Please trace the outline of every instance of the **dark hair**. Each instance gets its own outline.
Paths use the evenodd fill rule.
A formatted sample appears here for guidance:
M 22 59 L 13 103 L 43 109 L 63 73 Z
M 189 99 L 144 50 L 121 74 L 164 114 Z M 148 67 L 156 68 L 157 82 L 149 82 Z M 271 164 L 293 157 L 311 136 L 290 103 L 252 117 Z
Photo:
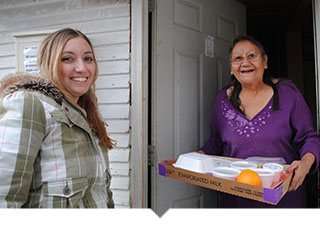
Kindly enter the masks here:
M 230 86 L 234 86 L 230 97 L 230 101 L 233 107 L 239 111 L 240 112 L 244 114 L 240 107 L 241 103 L 240 98 L 239 100 L 239 95 L 242 89 L 242 87 L 240 83 L 233 74 L 232 76 L 231 74 Z M 231 58 L 231 54 L 236 44 L 242 41 L 248 41 L 255 45 L 260 49 L 262 57 L 265 61 L 266 54 L 265 50 L 262 44 L 254 38 L 248 35 L 241 35 L 235 38 L 234 38 L 229 49 L 229 53 L 228 54 L 230 60 Z M 263 82 L 268 85 L 272 87 L 274 93 L 274 97 L 273 101 L 272 110 L 279 110 L 279 98 L 278 91 L 277 87 L 275 83 L 273 83 L 272 78 L 266 73 L 264 73 L 263 78 Z

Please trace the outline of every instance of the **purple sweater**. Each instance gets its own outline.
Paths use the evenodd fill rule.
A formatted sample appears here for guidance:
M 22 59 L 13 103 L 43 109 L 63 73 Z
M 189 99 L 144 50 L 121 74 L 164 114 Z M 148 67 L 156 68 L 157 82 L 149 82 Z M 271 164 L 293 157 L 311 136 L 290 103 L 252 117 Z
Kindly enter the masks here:
M 245 116 L 236 110 L 231 104 L 226 94 L 226 88 L 218 93 L 214 103 L 214 107 L 210 125 L 211 131 L 211 136 L 201 149 L 207 154 L 220 155 L 245 159 L 252 156 L 269 157 L 281 157 L 289 164 L 296 160 L 301 159 L 304 154 L 308 152 L 312 153 L 316 158 L 315 164 L 311 167 L 310 174 L 315 173 L 319 164 L 320 142 L 318 134 L 314 128 L 311 114 L 307 105 L 302 95 L 293 83 L 288 80 L 282 80 L 277 85 L 279 96 L 279 104 L 280 110 L 272 111 L 273 97 L 268 103 L 254 118 L 250 120 Z M 276 207 L 305 207 L 307 202 L 305 188 L 304 183 L 296 192 L 288 192 Z M 222 193 L 221 203 L 221 207 L 275 207 L 271 205 Z

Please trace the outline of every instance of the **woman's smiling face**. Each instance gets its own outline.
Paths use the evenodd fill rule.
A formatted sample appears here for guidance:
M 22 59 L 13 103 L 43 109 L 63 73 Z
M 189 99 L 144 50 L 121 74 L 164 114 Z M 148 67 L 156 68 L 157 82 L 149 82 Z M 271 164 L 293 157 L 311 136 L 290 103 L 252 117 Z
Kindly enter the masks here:
M 263 79 L 264 71 L 267 67 L 267 55 L 262 56 L 261 51 L 258 46 L 247 40 L 245 40 L 237 43 L 234 47 L 231 53 L 231 72 L 241 84 L 243 86 L 251 86 L 262 82 Z
M 89 89 L 92 84 L 94 79 L 95 71 L 96 64 L 94 60 L 93 51 L 90 46 L 85 39 L 79 36 L 71 39 L 67 41 L 62 52 L 61 58 L 60 73 L 60 80 L 65 89 L 72 97 L 73 102 L 77 103 L 79 97 L 86 93 Z

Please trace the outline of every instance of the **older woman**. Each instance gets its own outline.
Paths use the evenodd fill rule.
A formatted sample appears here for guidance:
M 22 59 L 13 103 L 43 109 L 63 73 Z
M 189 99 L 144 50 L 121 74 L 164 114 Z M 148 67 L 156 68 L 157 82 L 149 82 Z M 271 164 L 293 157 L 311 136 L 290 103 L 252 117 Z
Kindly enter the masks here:
M 41 43 L 38 55 L 38 62 L 41 76 L 36 76 L 16 74 L 7 76 L 2 82 L 0 96 L 0 207 L 15 208 L 25 207 L 36 208 L 101 208 L 114 207 L 112 195 L 110 188 L 111 177 L 109 167 L 108 150 L 114 146 L 112 140 L 108 137 L 105 126 L 99 114 L 93 85 L 98 75 L 98 68 L 91 43 L 85 35 L 77 30 L 67 28 L 52 33 Z
M 306 207 L 307 200 L 304 182 L 305 176 L 316 172 L 319 162 L 320 144 L 318 134 L 314 128 L 310 111 L 302 95 L 291 81 L 285 80 L 272 79 L 264 73 L 268 66 L 268 58 L 262 45 L 250 36 L 239 36 L 233 40 L 229 53 L 232 77 L 231 84 L 218 93 L 215 100 L 211 123 L 211 136 L 201 149 L 204 153 L 245 159 L 251 156 L 272 157 L 282 157 L 290 166 L 287 171 L 293 171 L 294 175 L 287 194 L 276 207 Z M 273 207 L 275 206 L 225 194 L 221 194 L 221 207 Z

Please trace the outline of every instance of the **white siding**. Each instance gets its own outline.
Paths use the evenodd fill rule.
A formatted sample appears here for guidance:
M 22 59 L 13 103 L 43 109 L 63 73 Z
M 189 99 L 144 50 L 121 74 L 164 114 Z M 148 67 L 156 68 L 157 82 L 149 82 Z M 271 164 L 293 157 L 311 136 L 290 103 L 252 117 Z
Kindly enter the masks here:
M 9 1 L 0 1 L 0 79 L 7 74 L 15 71 L 15 40 L 11 33 L 42 30 L 53 30 L 68 27 L 79 29 L 91 39 L 97 56 L 99 67 L 99 77 L 96 84 L 96 90 L 101 114 L 108 125 L 108 132 L 110 136 L 117 141 L 117 147 L 109 152 L 110 164 L 112 175 L 113 175 L 111 187 L 114 194 L 116 208 L 130 208 L 130 172 L 129 168 L 130 156 L 130 150 L 129 146 L 130 136 L 130 89 L 129 85 L 130 81 L 130 7 L 129 0 L 103 0 L 99 1 L 79 0 L 21 0 Z

